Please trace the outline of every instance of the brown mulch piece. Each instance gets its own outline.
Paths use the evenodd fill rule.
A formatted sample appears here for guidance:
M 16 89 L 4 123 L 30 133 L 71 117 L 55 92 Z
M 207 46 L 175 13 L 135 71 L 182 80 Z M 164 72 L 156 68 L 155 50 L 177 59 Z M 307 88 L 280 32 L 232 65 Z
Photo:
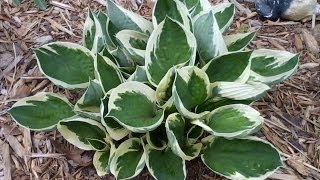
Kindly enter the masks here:
M 92 1 L 88 0 L 52 0 L 47 11 L 38 11 L 30 0 L 18 6 L 12 6 L 12 0 L 0 1 L 0 180 L 15 179 L 115 179 L 111 176 L 99 178 L 92 165 L 92 152 L 83 151 L 71 145 L 62 138 L 60 134 L 55 131 L 49 132 L 31 132 L 16 125 L 6 113 L 12 104 L 19 99 L 43 91 L 55 92 L 66 95 L 70 101 L 74 101 L 78 98 L 78 94 L 70 91 L 61 89 L 51 84 L 39 71 L 31 49 L 53 41 L 67 41 L 81 43 L 82 29 L 86 16 L 89 7 L 98 10 L 104 9 L 101 0 Z M 319 57 L 320 25 L 311 30 L 311 22 L 303 23 L 299 22 L 283 21 L 272 22 L 259 20 L 252 4 L 239 0 L 237 15 L 229 32 L 245 32 L 259 29 L 256 39 L 250 44 L 249 49 L 263 48 L 285 50 L 300 54 L 300 65 L 297 73 L 288 80 L 274 87 L 263 100 L 255 103 L 254 107 L 260 111 L 267 120 L 259 135 L 268 140 L 281 151 L 284 159 L 284 166 L 271 176 L 271 179 L 285 180 L 306 179 L 313 179 L 320 180 L 320 61 Z M 188 162 L 188 179 L 222 179 L 211 172 L 198 160 Z M 148 18 L 154 1 L 124 0 L 118 0 L 119 4 Z M 150 175 L 145 171 L 135 179 L 151 179 Z M 223 0 L 214 0 L 215 3 Z

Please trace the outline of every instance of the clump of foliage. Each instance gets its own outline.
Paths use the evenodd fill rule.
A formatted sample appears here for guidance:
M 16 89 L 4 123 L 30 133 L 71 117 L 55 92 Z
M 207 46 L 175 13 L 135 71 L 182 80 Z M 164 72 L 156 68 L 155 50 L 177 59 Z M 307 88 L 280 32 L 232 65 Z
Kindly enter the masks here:
M 45 0 L 34 0 L 34 2 L 37 8 L 41 10 L 46 10 L 47 8 L 47 4 Z M 14 0 L 12 1 L 16 4 L 21 4 L 22 0 Z
M 230 35 L 224 35 L 233 21 L 235 9 L 233 4 L 225 3 L 212 6 L 205 0 L 192 1 L 166 0 L 157 0 L 152 15 L 152 22 L 119 6 L 110 0 L 107 1 L 107 13 L 102 12 L 96 13 L 89 11 L 85 24 L 83 35 L 83 46 L 66 42 L 56 42 L 45 45 L 35 50 L 39 68 L 53 83 L 67 89 L 87 89 L 75 105 L 70 104 L 67 99 L 56 94 L 44 92 L 19 100 L 9 111 L 14 120 L 22 126 L 35 131 L 50 130 L 56 128 L 69 142 L 82 149 L 95 151 L 93 162 L 99 176 L 111 173 L 118 179 L 129 179 L 135 177 L 146 167 L 155 179 L 186 179 L 185 161 L 189 161 L 200 156 L 205 165 L 213 171 L 230 179 L 262 179 L 272 174 L 282 163 L 278 152 L 270 143 L 252 135 L 260 129 L 264 121 L 259 112 L 248 105 L 262 97 L 271 86 L 284 80 L 295 72 L 298 62 L 298 55 L 283 51 L 262 49 L 250 51 L 244 49 L 255 36 L 255 32 Z

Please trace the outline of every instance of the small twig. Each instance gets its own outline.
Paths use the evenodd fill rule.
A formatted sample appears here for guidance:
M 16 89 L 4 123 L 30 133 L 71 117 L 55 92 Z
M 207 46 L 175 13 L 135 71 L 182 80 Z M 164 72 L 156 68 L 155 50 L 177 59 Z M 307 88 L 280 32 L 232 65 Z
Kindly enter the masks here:
M 27 76 L 23 76 L 21 77 L 20 78 L 20 79 L 33 80 L 39 80 L 48 79 L 45 77 L 35 77 Z

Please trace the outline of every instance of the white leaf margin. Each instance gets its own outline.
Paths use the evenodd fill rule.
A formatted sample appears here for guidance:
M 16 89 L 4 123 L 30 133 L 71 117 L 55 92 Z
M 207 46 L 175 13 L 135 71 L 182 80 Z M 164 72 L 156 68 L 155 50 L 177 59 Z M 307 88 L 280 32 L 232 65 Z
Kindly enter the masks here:
M 259 127 L 261 127 L 264 122 L 264 118 L 262 117 L 258 111 L 247 105 L 239 104 L 230 104 L 232 105 L 228 105 L 220 107 L 210 112 L 207 117 L 210 118 L 210 116 L 220 111 L 222 111 L 226 109 L 233 109 L 239 111 L 244 117 L 248 118 L 250 122 L 254 122 L 254 124 L 246 129 L 239 131 L 231 133 L 222 133 L 216 132 L 213 130 L 201 120 L 196 120 L 191 122 L 192 124 L 197 125 L 201 127 L 206 131 L 215 136 L 230 138 L 247 136 L 249 134 L 253 133 Z
M 58 131 L 59 131 L 64 138 L 70 143 L 81 149 L 86 150 L 95 150 L 90 144 L 86 144 L 79 140 L 78 136 L 73 132 L 69 130 L 66 126 L 59 124 L 62 122 L 71 122 L 73 121 L 82 122 L 96 126 L 102 130 L 103 131 L 105 131 L 105 129 L 102 125 L 102 124 L 94 120 L 77 116 L 73 117 L 72 117 L 59 122 L 57 126 Z M 106 142 L 110 141 L 110 137 L 106 134 L 106 137 L 103 139 L 107 141 Z

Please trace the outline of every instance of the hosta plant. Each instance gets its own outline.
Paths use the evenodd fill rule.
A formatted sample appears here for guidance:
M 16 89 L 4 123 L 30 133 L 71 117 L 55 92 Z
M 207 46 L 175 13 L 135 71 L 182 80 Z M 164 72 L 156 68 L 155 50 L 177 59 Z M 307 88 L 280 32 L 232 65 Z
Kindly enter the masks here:
M 82 149 L 95 151 L 93 163 L 99 175 L 113 174 L 117 179 L 130 179 L 136 176 L 146 167 L 153 177 L 160 180 L 182 180 L 186 178 L 186 162 L 199 157 L 207 167 L 216 173 L 230 179 L 263 179 L 269 176 L 282 164 L 279 152 L 267 141 L 254 136 L 264 123 L 264 118 L 250 104 L 262 97 L 271 86 L 284 80 L 295 72 L 298 62 L 298 55 L 283 51 L 262 49 L 249 51 L 246 47 L 255 36 L 255 32 L 227 35 L 227 31 L 232 22 L 235 12 L 234 4 L 225 3 L 212 6 L 205 0 L 192 1 L 166 0 L 157 0 L 152 13 L 152 21 L 146 19 L 121 7 L 112 1 L 108 0 L 107 11 L 97 13 L 89 11 L 84 27 L 82 45 L 66 42 L 56 42 L 45 45 L 35 50 L 38 65 L 43 74 L 56 85 L 68 89 L 87 89 L 76 104 L 72 104 L 65 98 L 57 94 L 42 92 L 30 97 L 23 98 L 13 105 L 9 112 L 15 121 L 22 126 L 37 131 L 57 129 L 67 141 Z

